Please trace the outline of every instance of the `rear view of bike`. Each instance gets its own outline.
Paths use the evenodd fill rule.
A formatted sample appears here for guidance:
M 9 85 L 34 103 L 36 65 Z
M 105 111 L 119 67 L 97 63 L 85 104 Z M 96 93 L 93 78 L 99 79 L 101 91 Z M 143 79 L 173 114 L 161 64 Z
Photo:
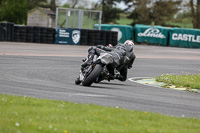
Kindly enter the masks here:
M 113 62 L 113 58 L 111 54 L 107 53 L 101 53 L 99 57 L 92 63 L 87 65 L 87 66 L 80 70 L 80 72 L 79 77 L 75 80 L 75 84 L 77 84 L 77 85 L 82 83 L 83 86 L 91 86 L 91 84 L 95 82 L 101 73 L 103 69 L 104 66 L 109 64 Z

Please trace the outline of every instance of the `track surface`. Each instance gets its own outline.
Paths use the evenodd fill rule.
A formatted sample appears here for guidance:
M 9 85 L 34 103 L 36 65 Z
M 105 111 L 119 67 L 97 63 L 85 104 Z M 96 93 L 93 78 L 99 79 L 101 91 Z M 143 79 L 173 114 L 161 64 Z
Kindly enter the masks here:
M 47 44 L 15 43 L 7 42 L 0 42 L 0 93 L 35 97 L 69 101 L 80 103 L 89 103 L 107 106 L 117 107 L 135 110 L 139 110 L 153 112 L 181 117 L 183 116 L 188 117 L 195 117 L 200 118 L 200 93 L 195 93 L 164 88 L 147 86 L 129 81 L 123 82 L 118 81 L 106 82 L 106 81 L 98 84 L 94 84 L 90 87 L 84 87 L 80 85 L 75 85 L 74 81 L 79 72 L 81 61 L 87 54 L 88 46 L 57 45 Z M 128 78 L 153 77 L 163 74 L 170 73 L 178 74 L 185 73 L 195 74 L 200 73 L 200 49 L 192 49 L 178 48 L 154 46 L 136 45 L 135 48 L 135 52 L 137 57 L 133 67 L 128 74 Z

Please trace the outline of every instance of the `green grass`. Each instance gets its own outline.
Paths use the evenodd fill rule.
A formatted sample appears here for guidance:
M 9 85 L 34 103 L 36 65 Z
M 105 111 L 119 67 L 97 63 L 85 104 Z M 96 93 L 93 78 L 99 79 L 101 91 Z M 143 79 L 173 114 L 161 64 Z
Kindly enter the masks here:
M 176 27 L 177 26 L 181 28 L 193 28 L 193 24 L 190 22 L 186 22 L 188 21 L 184 22 L 180 23 L 182 22 L 167 22 L 167 24 L 172 25 L 174 25 Z
M 191 18 L 183 18 L 179 19 L 175 19 L 165 23 L 168 25 L 177 26 L 181 28 L 193 28 L 193 27 L 192 23 Z M 83 28 L 87 29 L 92 28 L 93 28 L 94 24 L 98 24 L 99 22 L 98 23 L 98 18 L 95 16 L 99 16 L 97 14 L 93 13 L 91 19 L 92 19 L 89 23 L 89 14 L 87 13 L 84 14 L 83 23 Z M 127 18 L 128 14 L 121 13 L 120 15 L 120 19 L 116 20 L 116 23 L 120 25 L 131 25 L 131 24 L 133 21 L 133 19 L 131 19 Z M 66 25 L 65 18 L 66 20 L 66 11 L 64 10 L 60 10 L 58 20 L 58 26 L 61 27 L 65 27 Z M 71 28 L 75 26 L 75 28 L 78 24 L 78 18 L 77 14 L 71 14 L 71 15 L 68 19 L 68 27 L 72 27 Z
M 165 74 L 167 75 L 162 75 L 158 77 L 156 77 L 156 81 L 161 82 L 167 83 L 167 86 L 174 85 L 177 87 L 185 87 L 189 89 L 200 89 L 200 76 L 199 74 L 195 75 L 175 75 Z
M 82 28 L 85 29 L 93 29 L 94 25 L 95 24 L 99 24 L 99 18 L 97 16 L 100 14 L 96 13 L 91 13 L 91 17 L 90 15 L 87 11 L 86 13 L 84 13 L 83 19 L 83 23 Z M 78 26 L 78 15 L 76 11 L 76 13 L 74 12 L 69 16 L 68 17 L 68 28 L 77 28 Z M 58 27 L 60 27 L 65 28 L 66 26 L 66 10 L 60 10 L 58 18 Z
M 116 24 L 123 25 L 131 25 L 131 24 L 133 20 L 132 19 L 128 19 L 127 16 L 129 15 L 125 14 L 120 14 L 120 19 L 115 21 L 118 23 Z
M 123 133 L 121 132 L 128 133 L 200 133 L 200 119 L 192 118 L 178 118 L 171 116 L 167 116 L 154 113 L 147 112 L 135 111 L 127 110 L 120 108 L 103 107 L 94 105 L 86 104 L 79 104 L 62 101 L 51 100 L 39 99 L 28 97 L 16 96 L 4 95 L 0 94 L 0 132 L 3 133 L 68 133 Z

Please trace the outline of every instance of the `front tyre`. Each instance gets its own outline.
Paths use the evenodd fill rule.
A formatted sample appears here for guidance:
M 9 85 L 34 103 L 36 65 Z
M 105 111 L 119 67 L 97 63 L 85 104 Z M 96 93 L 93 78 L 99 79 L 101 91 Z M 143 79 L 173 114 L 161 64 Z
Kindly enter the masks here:
M 94 68 L 90 74 L 82 81 L 82 85 L 85 86 L 90 86 L 96 79 L 100 74 L 103 68 L 100 64 L 96 64 L 95 68 Z

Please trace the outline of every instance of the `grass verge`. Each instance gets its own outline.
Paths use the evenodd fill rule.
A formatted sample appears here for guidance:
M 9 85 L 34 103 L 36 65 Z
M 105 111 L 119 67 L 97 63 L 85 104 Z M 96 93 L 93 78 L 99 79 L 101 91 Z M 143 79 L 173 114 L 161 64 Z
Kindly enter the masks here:
M 39 99 L 28 97 L 4 95 L 0 94 L 0 132 L 3 133 L 68 133 L 123 133 L 121 132 L 128 133 L 152 133 L 181 133 L 200 133 L 200 119 L 192 118 L 178 118 L 171 116 L 167 116 L 154 113 L 127 110 L 120 108 L 103 107 L 94 105 L 86 104 L 79 104 L 62 101 Z
M 188 89 L 200 89 L 200 76 L 199 74 L 195 75 L 178 75 L 164 74 L 166 75 L 162 75 L 158 77 L 156 77 L 156 81 L 161 82 L 163 82 L 167 84 L 167 86 L 174 85 L 177 87 L 186 87 Z
M 122 25 L 132 25 L 130 24 L 134 21 L 132 19 L 128 19 L 127 16 L 129 15 L 125 14 L 120 14 L 120 19 L 116 20 L 117 24 Z

